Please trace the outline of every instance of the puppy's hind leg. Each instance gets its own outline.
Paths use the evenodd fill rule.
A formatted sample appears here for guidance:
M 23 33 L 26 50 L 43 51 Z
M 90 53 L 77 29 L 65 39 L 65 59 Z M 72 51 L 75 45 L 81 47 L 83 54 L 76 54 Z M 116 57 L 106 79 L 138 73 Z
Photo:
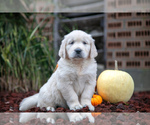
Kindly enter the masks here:
M 45 107 L 47 111 L 53 111 L 51 112 L 55 111 L 55 106 L 53 105 L 48 105 L 41 103 L 43 104 L 38 104 L 37 107 L 40 107 L 41 110 L 44 106 Z
M 52 92 L 51 91 L 47 91 L 46 87 L 47 89 L 48 87 L 47 86 L 43 86 L 41 89 L 39 94 L 39 98 L 37 106 L 40 107 L 41 110 L 44 106 L 45 107 L 47 111 L 55 111 L 56 104 L 55 103 L 55 98 Z M 50 88 L 49 88 L 50 90 L 52 89 Z

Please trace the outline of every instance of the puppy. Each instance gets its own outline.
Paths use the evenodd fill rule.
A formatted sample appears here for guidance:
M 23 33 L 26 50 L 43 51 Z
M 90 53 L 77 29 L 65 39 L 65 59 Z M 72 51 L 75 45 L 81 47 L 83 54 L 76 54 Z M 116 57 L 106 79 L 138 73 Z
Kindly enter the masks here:
M 46 122 L 47 123 L 55 124 L 57 120 L 57 119 L 61 119 L 72 122 L 76 123 L 77 121 L 81 121 L 86 118 L 88 118 L 90 123 L 94 123 L 95 122 L 95 118 L 93 117 L 91 113 L 76 113 L 78 112 L 74 113 L 69 112 L 67 113 L 23 113 L 25 112 L 19 114 L 19 122 L 21 123 L 25 123 L 30 121 L 34 119 L 34 120 L 39 119 L 40 119 L 41 122 L 44 123 Z
M 63 108 L 68 108 L 68 106 L 70 110 L 75 110 L 80 109 L 87 106 L 89 107 L 89 110 L 94 111 L 94 108 L 91 103 L 91 99 L 94 92 L 95 87 L 96 83 L 96 78 L 97 66 L 96 62 L 94 58 L 97 56 L 97 52 L 96 48 L 94 44 L 94 39 L 92 39 L 91 35 L 79 30 L 75 30 L 65 36 L 60 47 L 59 53 L 60 59 L 58 62 L 58 67 L 57 69 L 52 75 L 47 82 L 41 88 L 38 94 L 36 94 L 32 96 L 26 98 L 21 102 L 19 110 L 24 111 L 31 108 L 36 106 L 42 108 L 42 107 L 46 107 L 47 111 L 52 110 L 50 111 L 54 111 L 57 106 L 65 107 Z

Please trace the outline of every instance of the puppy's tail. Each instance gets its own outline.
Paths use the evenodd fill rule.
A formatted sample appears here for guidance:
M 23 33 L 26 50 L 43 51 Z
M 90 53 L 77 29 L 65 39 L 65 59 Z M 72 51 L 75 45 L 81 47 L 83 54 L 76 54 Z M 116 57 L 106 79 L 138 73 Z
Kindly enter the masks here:
M 34 95 L 26 98 L 22 100 L 22 102 L 20 104 L 20 108 L 19 109 L 20 111 L 24 111 L 36 106 L 37 106 L 38 98 L 39 93 L 38 95 L 38 93 Z

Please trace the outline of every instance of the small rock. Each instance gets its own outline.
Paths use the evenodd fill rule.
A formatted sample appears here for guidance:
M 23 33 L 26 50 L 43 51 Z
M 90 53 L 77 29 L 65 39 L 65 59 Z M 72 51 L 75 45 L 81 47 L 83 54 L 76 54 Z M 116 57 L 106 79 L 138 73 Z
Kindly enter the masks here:
M 63 112 L 64 110 L 64 108 L 60 107 L 56 109 L 56 112 Z
M 121 103 L 115 108 L 124 110 L 125 108 L 123 104 Z
M 134 107 L 134 104 L 130 104 L 129 107 L 130 108 Z
M 8 101 L 6 102 L 5 103 L 5 104 L 9 104 L 11 102 Z
M 110 108 L 110 109 L 114 111 L 115 109 L 116 111 L 116 107 L 111 105 Z

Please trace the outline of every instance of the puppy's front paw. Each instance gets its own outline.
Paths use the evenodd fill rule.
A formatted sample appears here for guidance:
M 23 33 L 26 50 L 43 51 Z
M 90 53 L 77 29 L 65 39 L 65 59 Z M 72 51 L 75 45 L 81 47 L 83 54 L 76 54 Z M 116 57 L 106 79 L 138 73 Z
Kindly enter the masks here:
M 92 105 L 90 105 L 88 106 L 90 111 L 94 111 L 95 109 L 96 108 Z
M 55 111 L 55 108 L 53 107 L 47 107 L 46 110 L 49 111 L 53 111 L 51 112 Z
M 84 118 L 78 113 L 74 113 L 70 114 L 69 118 L 70 122 L 74 122 L 74 123 L 78 121 L 80 121 Z
M 94 111 L 95 109 L 93 105 L 91 104 L 91 100 L 89 99 L 82 99 L 81 101 L 81 105 L 84 107 L 88 106 L 90 111 Z
M 90 114 L 92 113 L 81 113 L 81 116 L 84 118 L 88 118 L 90 123 L 94 123 L 95 121 L 94 117 Z
M 75 105 L 70 106 L 70 110 L 74 110 L 74 111 L 78 109 L 82 109 L 83 107 L 83 106 L 79 104 L 75 104 Z
M 51 118 L 47 118 L 46 121 L 47 123 L 51 123 L 54 124 L 55 122 L 55 120 Z
M 84 107 L 88 106 L 90 111 L 94 111 L 95 109 L 95 107 L 91 104 L 84 104 L 83 107 Z

